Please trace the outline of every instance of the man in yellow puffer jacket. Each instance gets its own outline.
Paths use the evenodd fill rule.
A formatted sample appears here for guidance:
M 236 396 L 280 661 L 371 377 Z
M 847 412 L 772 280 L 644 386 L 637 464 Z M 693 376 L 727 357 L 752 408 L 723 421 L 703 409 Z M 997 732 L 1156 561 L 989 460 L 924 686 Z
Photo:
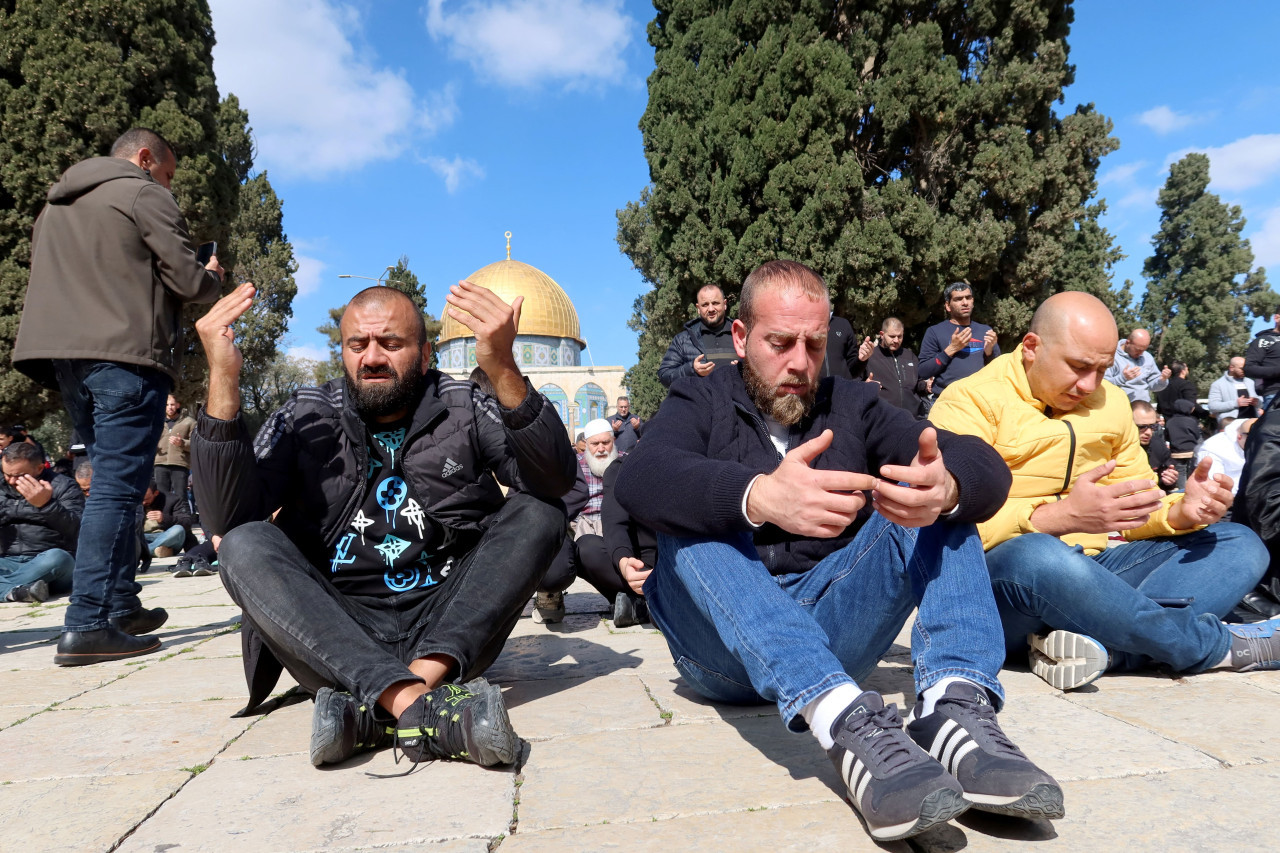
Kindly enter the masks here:
M 979 525 L 1011 659 L 1031 647 L 1032 670 L 1060 690 L 1089 684 L 1106 669 L 1131 669 L 1154 660 L 1190 674 L 1225 665 L 1240 670 L 1280 668 L 1280 619 L 1246 626 L 1226 625 L 1220 619 L 1255 585 L 1267 567 L 1268 555 L 1260 540 L 1246 527 L 1221 521 L 1231 504 L 1231 482 L 1202 464 L 1189 476 L 1185 493 L 1163 496 L 1139 440 L 1125 393 L 1102 379 L 1119 340 L 1115 322 L 1104 303 L 1086 293 L 1066 292 L 1048 298 L 1037 311 L 1021 345 L 975 374 L 948 387 L 929 414 L 937 427 L 983 438 L 999 452 L 1014 474 L 1009 500 L 993 518 Z M 1127 542 L 1108 548 L 1108 534 L 1118 531 Z

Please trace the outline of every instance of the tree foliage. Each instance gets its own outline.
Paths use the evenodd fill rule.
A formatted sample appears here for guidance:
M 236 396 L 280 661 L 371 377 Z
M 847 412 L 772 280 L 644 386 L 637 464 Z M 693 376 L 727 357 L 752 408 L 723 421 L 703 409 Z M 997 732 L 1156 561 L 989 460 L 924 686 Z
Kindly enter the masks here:
M 424 287 L 408 265 L 409 257 L 403 254 L 394 266 L 389 267 L 379 282 L 402 292 L 409 296 L 419 311 L 423 314 L 428 341 L 435 341 L 443 324 L 427 310 L 428 302 Z M 339 327 L 342 315 L 345 310 L 345 305 L 328 310 L 329 321 L 316 329 L 327 336 L 330 353 L 329 360 L 318 368 L 317 374 L 322 381 L 342 375 L 341 342 Z M 438 362 L 433 348 L 428 366 L 435 367 Z
M 225 241 L 235 212 L 237 175 L 220 138 L 219 103 L 212 67 L 213 30 L 207 0 L 192 0 L 177 4 L 163 0 L 46 0 L 42 2 L 0 3 L 0 362 L 0 420 L 37 423 L 58 401 L 9 367 L 28 278 L 31 228 L 48 189 L 65 169 L 82 159 L 105 154 L 116 137 L 131 126 L 151 126 L 174 144 L 181 161 L 172 186 L 196 239 Z M 68 318 L 70 334 L 78 318 Z
M 1203 389 L 1225 370 L 1228 358 L 1243 354 L 1251 336 L 1250 314 L 1268 317 L 1280 302 L 1280 297 L 1268 285 L 1264 268 L 1252 269 L 1254 257 L 1248 240 L 1240 236 L 1246 222 L 1239 207 L 1223 203 L 1216 194 L 1208 192 L 1210 160 L 1205 154 L 1191 153 L 1171 166 L 1169 177 L 1159 195 L 1160 229 L 1152 239 L 1153 253 L 1144 263 L 1143 275 L 1149 282 L 1139 310 L 1140 320 L 1152 332 L 1152 353 L 1161 366 L 1175 359 L 1190 364 L 1192 379 Z
M 312 360 L 278 353 L 270 361 L 242 374 L 241 387 L 242 413 L 251 432 L 255 433 L 272 413 L 283 406 L 293 392 L 302 387 L 317 384 L 320 364 Z
M 1110 236 L 1088 224 L 1098 161 L 1119 144 L 1110 136 L 1111 122 L 1087 104 L 1062 117 L 1052 109 L 1074 77 L 1065 44 L 1073 14 L 1069 0 L 973 0 L 967 3 L 895 0 L 658 0 L 648 39 L 656 52 L 647 108 L 640 123 L 652 183 L 619 214 L 618 244 L 653 288 L 638 300 L 633 323 L 640 331 L 639 361 L 626 378 L 635 406 L 648 415 L 663 397 L 654 372 L 662 352 L 691 311 L 697 289 L 711 282 L 733 297 L 748 271 L 772 257 L 796 258 L 815 267 L 829 284 L 835 311 L 865 331 L 891 312 L 901 317 L 914 335 L 941 316 L 941 291 L 950 280 L 968 280 L 979 297 L 979 316 L 1011 340 L 1023 332 L 1037 303 L 1054 291 L 1071 288 L 1099 290 L 1099 277 L 1080 258 L 1107 256 Z

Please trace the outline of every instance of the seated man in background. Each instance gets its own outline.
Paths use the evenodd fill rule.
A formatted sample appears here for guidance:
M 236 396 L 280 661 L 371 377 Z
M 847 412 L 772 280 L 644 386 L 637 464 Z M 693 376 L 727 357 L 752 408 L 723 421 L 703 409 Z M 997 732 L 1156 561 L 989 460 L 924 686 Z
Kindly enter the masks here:
M 344 761 L 358 750 L 396 743 L 412 762 L 451 757 L 485 765 L 512 764 L 521 749 L 498 689 L 480 677 L 497 656 L 565 535 L 564 513 L 552 502 L 573 485 L 574 455 L 556 410 L 522 377 L 511 351 L 523 298 L 509 306 L 484 287 L 461 281 L 448 293 L 448 314 L 476 334 L 476 360 L 495 386 L 494 398 L 427 367 L 430 348 L 422 315 L 405 293 L 380 285 L 355 294 L 339 322 L 344 375 L 316 388 L 300 388 L 266 423 L 252 444 L 239 411 L 242 357 L 233 340 L 233 325 L 251 305 L 254 289 L 247 283 L 221 300 L 196 325 L 210 365 L 209 396 L 193 438 L 192 465 L 206 528 L 219 543 L 220 576 L 231 597 L 244 610 L 246 674 L 251 688 L 248 712 L 269 694 L 282 665 L 315 698 L 310 755 L 314 765 Z M 494 476 L 517 490 L 505 499 Z
M 70 591 L 77 539 L 85 500 L 73 479 L 44 469 L 43 453 L 35 445 L 18 441 L 8 444 L 0 454 L 0 468 L 3 472 L 4 484 L 0 491 L 0 600 L 15 602 L 44 602 L 53 594 Z
M 153 557 L 167 558 L 174 556 L 182 550 L 194 524 L 186 499 L 162 491 L 156 482 L 152 481 L 146 490 L 141 508 L 143 537 L 147 547 Z
M 1160 433 L 1159 417 L 1156 410 L 1150 403 L 1143 401 L 1134 401 L 1131 405 L 1132 415 L 1140 443 L 1146 452 L 1148 463 L 1158 478 L 1161 488 L 1167 492 L 1173 490 L 1179 479 L 1178 470 L 1174 464 L 1168 444 Z
M 1183 493 L 1163 497 L 1141 446 L 1126 393 L 1102 378 L 1112 364 L 1118 335 L 1112 313 L 1095 296 L 1063 291 L 1041 304 L 1020 346 L 974 375 L 947 388 L 929 415 L 937 427 L 980 437 L 998 450 L 1014 474 L 1010 498 L 994 517 L 979 525 L 1010 659 L 1021 659 L 1030 645 L 1032 671 L 1062 691 L 1086 685 L 1107 669 L 1128 670 L 1155 660 L 1187 674 L 1223 666 L 1242 671 L 1280 667 L 1280 622 L 1238 627 L 1221 621 L 1266 570 L 1266 551 L 1254 533 L 1240 525 L 1219 522 L 1232 503 L 1230 479 L 1210 474 L 1207 460 L 1191 473 Z M 1108 534 L 1119 531 L 1128 542 L 1108 548 Z
M 810 730 L 836 766 L 853 806 L 876 840 L 905 839 L 973 807 L 1022 817 L 1057 818 L 1064 814 L 1062 789 L 1009 741 L 995 719 L 1004 697 L 997 675 L 1003 655 L 999 622 L 974 522 L 991 516 L 1007 497 L 1008 474 L 994 450 L 973 438 L 938 431 L 882 400 L 872 384 L 819 376 L 826 349 L 829 309 L 827 285 L 809 267 L 790 261 L 770 261 L 751 273 L 743 284 L 739 318 L 731 325 L 739 364 L 724 365 L 705 378 L 679 379 L 618 475 L 617 490 L 621 506 L 658 533 L 658 563 L 643 585 L 650 613 L 669 645 L 676 667 L 690 687 L 712 701 L 740 704 L 774 702 L 789 731 Z M 859 688 L 918 606 L 912 644 L 917 700 L 906 725 L 876 692 Z

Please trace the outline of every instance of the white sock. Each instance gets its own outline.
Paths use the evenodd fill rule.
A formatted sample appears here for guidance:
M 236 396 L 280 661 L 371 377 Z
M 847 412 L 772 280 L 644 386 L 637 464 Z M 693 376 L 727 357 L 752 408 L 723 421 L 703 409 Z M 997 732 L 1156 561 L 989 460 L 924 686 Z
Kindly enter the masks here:
M 920 695 L 920 699 L 914 713 L 915 718 L 926 716 L 934 711 L 934 707 L 938 699 L 942 698 L 947 688 L 953 683 L 964 682 L 972 683 L 966 679 L 954 676 L 945 678 L 936 684 L 928 688 Z
M 834 741 L 831 732 L 831 728 L 837 717 L 856 700 L 862 691 L 854 682 L 846 682 L 838 685 L 823 693 L 802 708 L 800 712 L 824 750 L 832 748 Z

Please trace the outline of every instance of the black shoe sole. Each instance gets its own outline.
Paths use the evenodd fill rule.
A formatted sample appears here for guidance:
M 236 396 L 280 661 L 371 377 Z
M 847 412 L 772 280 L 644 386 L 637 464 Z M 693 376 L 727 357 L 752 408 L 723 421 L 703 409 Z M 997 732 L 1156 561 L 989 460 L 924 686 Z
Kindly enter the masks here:
M 139 649 L 124 652 L 102 653 L 85 653 L 71 654 L 63 653 L 55 654 L 54 663 L 59 666 L 81 666 L 130 658 L 151 653 L 161 648 L 163 644 L 159 638 L 155 638 L 153 644 Z
M 1015 802 L 1005 805 L 996 805 L 973 802 L 972 807 L 978 810 L 1005 815 L 1030 819 L 1044 819 L 1055 820 L 1065 817 L 1065 810 L 1062 789 L 1056 785 L 1041 783 Z
M 945 787 L 928 794 L 921 803 L 919 817 L 912 826 L 903 831 L 884 834 L 888 828 L 874 829 L 846 794 L 845 799 L 851 806 L 873 840 L 882 842 L 899 840 L 920 834 L 937 825 L 947 822 L 968 810 L 973 804 L 954 788 Z

